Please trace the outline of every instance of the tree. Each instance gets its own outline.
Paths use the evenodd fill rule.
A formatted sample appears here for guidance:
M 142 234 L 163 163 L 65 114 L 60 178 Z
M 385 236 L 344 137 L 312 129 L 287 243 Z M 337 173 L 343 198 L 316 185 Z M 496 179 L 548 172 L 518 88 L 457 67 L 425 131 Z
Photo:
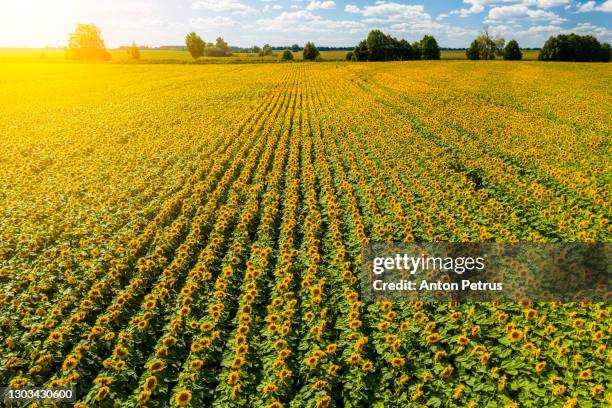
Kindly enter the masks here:
M 503 56 L 504 60 L 521 60 L 522 58 L 522 53 L 519 46 L 518 42 L 515 40 L 510 40 L 504 49 L 504 53 Z
M 572 33 L 570 34 L 562 34 L 555 36 L 551 36 L 545 43 L 541 50 L 538 59 L 546 61 L 565 61 L 588 62 L 610 62 L 610 46 L 606 43 L 600 44 L 598 40 L 591 35 L 587 35 L 583 36 Z
M 190 32 L 186 37 L 186 43 L 187 49 L 193 58 L 196 59 L 203 56 L 206 45 L 203 39 L 194 32 Z
M 503 55 L 503 51 L 505 42 L 504 38 L 499 38 L 493 39 L 486 29 L 483 33 L 477 36 L 466 51 L 467 58 L 473 60 L 492 60 L 499 56 Z
M 101 37 L 101 32 L 97 26 L 93 24 L 81 24 L 77 23 L 75 31 L 69 34 L 69 38 L 68 45 L 66 49 L 66 55 L 68 59 L 81 60 L 110 60 L 111 58 Z
M 315 45 L 315 44 L 311 42 L 307 42 L 305 46 L 304 45 L 303 55 L 303 59 L 313 61 L 320 57 L 320 53 L 318 49 Z
M 475 40 L 473 40 L 470 46 L 466 51 L 466 57 L 471 60 L 477 60 L 481 59 L 480 54 L 480 48 L 479 43 L 476 38 Z
M 219 37 L 216 39 L 216 43 L 215 46 L 220 49 L 229 52 L 229 46 L 225 40 L 223 38 Z
M 231 55 L 231 52 L 229 46 L 222 37 L 217 37 L 215 44 L 209 44 L 205 47 L 204 51 L 204 55 L 210 57 L 226 57 Z
M 420 42 L 417 41 L 412 44 L 414 59 L 419 60 L 422 58 L 422 55 Z
M 271 46 L 269 44 L 265 44 L 259 54 L 261 56 L 268 56 L 273 54 L 273 50 Z
M 422 39 L 420 43 L 421 59 L 426 60 L 440 60 L 440 49 L 436 40 L 433 36 L 425 35 Z
M 129 56 L 133 59 L 135 60 L 139 60 L 140 58 L 140 50 L 138 46 L 137 46 L 135 42 L 132 42 L 132 45 L 129 47 L 127 51 Z
M 369 51 L 366 42 L 366 40 L 363 40 L 354 48 L 353 53 L 356 60 L 357 61 L 368 61 L 369 59 Z
M 373 30 L 369 32 L 368 37 L 357 45 L 353 52 L 357 60 L 364 61 L 381 61 L 404 60 L 414 59 L 415 53 L 412 45 L 403 39 L 399 40 L 378 30 Z
M 293 53 L 288 49 L 287 49 L 285 50 L 284 50 L 281 56 L 282 61 L 283 60 L 290 61 L 294 59 Z
M 601 46 L 600 50 L 600 54 L 599 61 L 602 62 L 610 62 L 612 58 L 612 48 L 610 44 L 608 43 L 603 43 Z
M 256 54 L 262 53 L 261 52 L 261 48 L 257 46 L 253 46 L 252 48 L 252 52 Z
M 351 61 L 355 60 L 354 52 L 350 51 L 346 53 L 345 58 L 346 61 Z
M 300 50 L 300 46 L 297 44 L 293 44 L 291 47 L 291 51 L 294 52 L 299 52 Z

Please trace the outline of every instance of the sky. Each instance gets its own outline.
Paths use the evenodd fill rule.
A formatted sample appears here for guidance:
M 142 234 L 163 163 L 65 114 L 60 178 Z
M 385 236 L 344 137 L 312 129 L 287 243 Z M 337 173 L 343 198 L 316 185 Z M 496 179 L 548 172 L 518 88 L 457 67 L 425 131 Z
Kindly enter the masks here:
M 365 37 L 371 29 L 380 29 L 396 37 L 414 41 L 426 34 L 434 35 L 442 47 L 467 47 L 473 38 L 484 29 L 507 40 L 517 39 L 522 47 L 539 47 L 551 35 L 568 32 L 594 35 L 601 41 L 612 42 L 612 0 L 451 0 L 445 1 L 361 0 L 94 0 L 0 0 L 0 47 L 29 47 L 64 46 L 76 23 L 95 23 L 100 28 L 107 47 L 116 47 L 129 44 L 133 41 L 142 46 L 183 45 L 186 32 L 195 31 L 209 42 L 222 35 L 231 45 L 245 47 L 269 43 L 275 46 L 282 46 L 313 41 L 320 46 L 352 46 Z

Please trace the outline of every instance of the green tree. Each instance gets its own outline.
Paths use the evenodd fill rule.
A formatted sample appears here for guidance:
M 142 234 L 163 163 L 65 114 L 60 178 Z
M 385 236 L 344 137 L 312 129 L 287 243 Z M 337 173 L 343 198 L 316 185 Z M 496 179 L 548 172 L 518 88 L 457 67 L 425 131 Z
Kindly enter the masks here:
M 281 56 L 282 61 L 283 60 L 290 61 L 294 59 L 294 56 L 291 50 L 287 49 L 285 50 L 284 50 Z
M 93 24 L 81 24 L 77 23 L 75 31 L 70 33 L 68 43 L 66 50 L 66 56 L 68 59 L 81 60 L 110 60 L 111 57 L 107 50 L 104 42 L 101 36 L 101 32 L 97 26 Z
M 293 44 L 291 47 L 291 51 L 294 52 L 299 52 L 300 50 L 300 46 L 297 44 Z
M 480 54 L 480 48 L 479 43 L 476 38 L 475 40 L 473 40 L 469 47 L 466 51 L 466 57 L 471 60 L 477 60 L 481 59 Z
M 421 59 L 426 60 L 440 60 L 440 49 L 436 40 L 433 36 L 425 35 L 420 42 Z
M 350 51 L 346 53 L 345 58 L 346 61 L 351 61 L 355 60 L 354 52 Z
M 132 45 L 128 48 L 127 52 L 131 59 L 138 60 L 140 59 L 140 49 L 136 44 L 135 42 L 132 42 Z
M 215 46 L 220 49 L 225 51 L 229 52 L 229 46 L 227 42 L 221 37 L 218 37 L 216 40 Z
M 522 58 L 522 53 L 520 50 L 519 43 L 515 40 L 510 40 L 504 49 L 504 60 L 521 60 Z
M 420 60 L 422 57 L 421 47 L 420 42 L 416 41 L 412 44 L 413 56 L 413 58 L 417 60 Z
M 269 44 L 265 44 L 259 54 L 261 56 L 268 56 L 273 54 L 273 50 L 271 46 Z
M 186 43 L 187 49 L 193 58 L 196 59 L 203 56 L 206 45 L 203 39 L 194 32 L 190 32 L 186 37 Z
M 478 36 L 477 36 L 466 51 L 467 58 L 473 60 L 492 60 L 499 56 L 503 55 L 503 51 L 505 42 L 504 38 L 499 38 L 493 39 L 486 30 Z
M 354 48 L 353 53 L 356 61 L 368 61 L 369 59 L 369 51 L 367 45 L 366 40 L 363 40 Z
M 303 55 L 303 59 L 312 61 L 317 60 L 318 57 L 320 57 L 320 53 L 318 49 L 315 45 L 315 44 L 311 42 L 307 42 L 305 46 L 304 45 Z
M 261 48 L 258 46 L 253 46 L 252 48 L 252 52 L 256 54 L 259 54 L 261 52 Z
M 565 61 L 588 62 L 610 62 L 610 46 L 605 43 L 603 45 L 594 37 L 590 35 L 583 36 L 572 33 L 570 34 L 561 34 L 556 36 L 552 36 L 546 41 L 539 54 L 539 59 L 546 61 Z

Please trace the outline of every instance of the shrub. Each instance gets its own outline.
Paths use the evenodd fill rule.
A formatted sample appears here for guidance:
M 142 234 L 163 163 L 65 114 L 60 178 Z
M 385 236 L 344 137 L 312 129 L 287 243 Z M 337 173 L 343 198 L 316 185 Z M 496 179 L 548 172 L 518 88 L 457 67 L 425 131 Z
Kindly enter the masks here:
M 351 51 L 350 51 L 346 53 L 345 58 L 346 61 L 353 61 L 355 58 L 354 53 Z
M 129 56 L 133 59 L 135 60 L 139 60 L 140 58 L 140 50 L 138 46 L 137 46 L 134 41 L 130 47 L 129 47 L 127 51 Z
M 518 42 L 515 40 L 511 40 L 506 46 L 504 49 L 504 60 L 521 60 L 522 58 L 522 53 L 519 46 Z
M 293 53 L 288 49 L 287 49 L 285 50 L 284 50 L 281 56 L 282 61 L 283 60 L 290 61 L 294 59 Z
M 305 46 L 304 45 L 303 55 L 303 59 L 305 60 L 309 60 L 313 61 L 317 59 L 320 55 L 320 53 L 318 49 L 315 45 L 315 44 L 311 42 L 307 42 Z

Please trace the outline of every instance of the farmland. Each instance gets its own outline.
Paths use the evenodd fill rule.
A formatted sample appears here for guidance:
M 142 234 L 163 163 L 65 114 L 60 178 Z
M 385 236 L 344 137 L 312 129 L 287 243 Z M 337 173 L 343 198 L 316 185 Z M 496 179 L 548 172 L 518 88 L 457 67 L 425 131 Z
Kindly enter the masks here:
M 612 72 L 606 64 L 516 62 L 420 61 L 408 63 L 331 63 L 176 65 L 1 62 L 0 67 L 0 328 L 0 385 L 76 386 L 79 394 L 77 407 L 117 406 L 319 407 L 398 406 L 603 406 L 612 400 L 612 309 L 608 303 L 362 303 L 358 277 L 362 245 L 368 241 L 541 242 L 611 242 L 610 157 Z

